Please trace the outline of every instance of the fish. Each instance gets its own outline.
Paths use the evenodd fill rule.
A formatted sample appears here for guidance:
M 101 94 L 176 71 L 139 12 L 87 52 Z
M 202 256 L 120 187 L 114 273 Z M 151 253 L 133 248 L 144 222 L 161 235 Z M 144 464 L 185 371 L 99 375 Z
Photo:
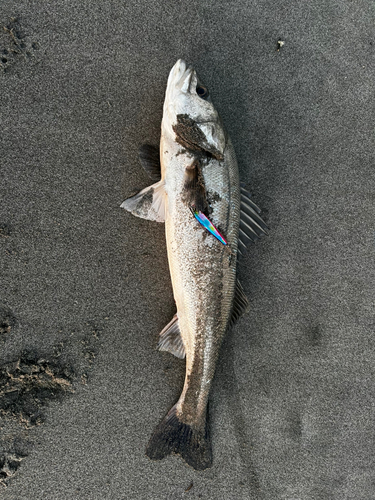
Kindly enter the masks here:
M 249 304 L 237 276 L 237 262 L 244 254 L 249 243 L 256 241 L 268 233 L 268 227 L 260 215 L 260 210 L 239 180 L 239 171 L 232 142 L 213 103 L 207 86 L 202 83 L 193 67 L 180 58 L 171 69 L 168 79 L 162 116 L 160 148 L 147 144 L 140 147 L 139 156 L 142 165 L 154 183 L 123 202 L 121 207 L 138 217 L 164 223 L 169 267 L 177 312 L 160 333 L 158 348 L 186 360 L 186 374 L 182 392 L 178 400 L 155 429 L 146 448 L 147 457 L 157 461 L 171 454 L 178 454 L 195 470 L 204 470 L 212 466 L 212 449 L 208 421 L 208 401 L 221 346 L 226 333 L 248 309 Z

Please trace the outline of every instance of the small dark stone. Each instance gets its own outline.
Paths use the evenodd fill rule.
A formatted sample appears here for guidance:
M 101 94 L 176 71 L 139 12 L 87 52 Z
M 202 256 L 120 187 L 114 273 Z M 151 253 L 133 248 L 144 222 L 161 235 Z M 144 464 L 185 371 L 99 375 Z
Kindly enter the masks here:
M 31 363 L 34 364 L 38 364 L 39 354 L 36 350 L 31 348 L 32 349 L 26 349 L 22 352 L 21 357 L 20 359 L 21 363 L 28 365 Z
M 31 365 L 21 364 L 19 368 L 19 371 L 23 374 L 31 374 L 33 371 L 33 369 Z
M 314 347 L 318 347 L 320 346 L 322 342 L 323 334 L 322 329 L 320 325 L 316 325 L 312 327 L 307 331 L 307 339 L 310 346 Z
M 16 325 L 16 319 L 14 315 L 11 310 L 7 306 L 0 304 L 0 335 L 3 334 L 9 333 Z
M 23 458 L 29 455 L 30 449 L 31 447 L 31 443 L 19 437 L 18 437 L 14 439 L 13 446 L 14 452 L 17 457 Z
M 10 471 L 14 473 L 15 472 L 17 471 L 21 463 L 19 460 L 8 460 L 8 466 Z

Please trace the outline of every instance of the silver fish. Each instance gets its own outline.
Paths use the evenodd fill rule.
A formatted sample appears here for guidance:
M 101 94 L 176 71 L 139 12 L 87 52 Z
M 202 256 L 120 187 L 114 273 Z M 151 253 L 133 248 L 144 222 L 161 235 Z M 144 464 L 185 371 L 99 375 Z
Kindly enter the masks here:
M 160 334 L 159 349 L 168 351 L 180 358 L 186 357 L 186 378 L 180 398 L 156 429 L 147 447 L 147 455 L 153 459 L 161 459 L 173 452 L 181 455 L 187 463 L 196 469 L 206 469 L 212 465 L 212 451 L 206 422 L 208 398 L 223 338 L 228 329 L 247 310 L 248 302 L 236 277 L 237 261 L 250 241 L 255 241 L 267 232 L 267 226 L 259 215 L 260 211 L 240 184 L 237 164 L 232 144 L 212 103 L 207 87 L 200 82 L 195 70 L 179 59 L 170 72 L 166 92 L 161 130 L 160 152 L 151 146 L 142 146 L 140 150 L 141 163 L 156 183 L 125 201 L 121 206 L 138 217 L 165 223 L 168 258 L 177 313 Z M 227 245 L 223 244 L 205 229 L 194 216 L 199 210 L 225 238 Z

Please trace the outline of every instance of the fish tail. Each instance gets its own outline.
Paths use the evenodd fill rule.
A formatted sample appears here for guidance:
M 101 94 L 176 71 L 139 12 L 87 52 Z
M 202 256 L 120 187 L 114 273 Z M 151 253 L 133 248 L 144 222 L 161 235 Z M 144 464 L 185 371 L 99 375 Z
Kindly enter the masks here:
M 180 454 L 185 461 L 196 470 L 203 470 L 212 466 L 212 451 L 211 444 L 208 433 L 208 427 L 206 423 L 204 430 L 198 430 L 178 419 L 175 405 L 157 427 L 154 432 L 148 444 L 146 451 L 147 456 L 154 460 L 160 460 L 172 453 Z

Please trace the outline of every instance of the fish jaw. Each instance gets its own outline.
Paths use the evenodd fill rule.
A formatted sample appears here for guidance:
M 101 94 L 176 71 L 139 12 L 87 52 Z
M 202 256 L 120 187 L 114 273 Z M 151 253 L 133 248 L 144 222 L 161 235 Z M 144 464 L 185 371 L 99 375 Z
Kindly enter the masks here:
M 186 62 L 181 59 L 179 59 L 172 68 L 169 74 L 168 78 L 166 94 L 166 98 L 170 101 L 176 96 L 173 93 L 174 91 L 179 89 L 184 92 L 186 92 L 189 90 L 192 77 L 195 73 L 194 69 L 186 64 Z

